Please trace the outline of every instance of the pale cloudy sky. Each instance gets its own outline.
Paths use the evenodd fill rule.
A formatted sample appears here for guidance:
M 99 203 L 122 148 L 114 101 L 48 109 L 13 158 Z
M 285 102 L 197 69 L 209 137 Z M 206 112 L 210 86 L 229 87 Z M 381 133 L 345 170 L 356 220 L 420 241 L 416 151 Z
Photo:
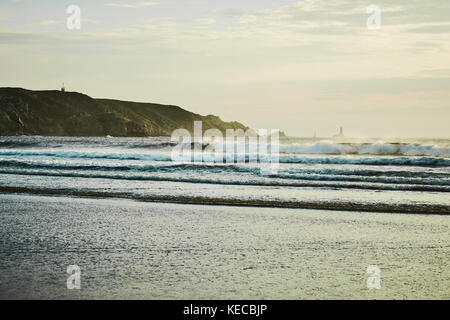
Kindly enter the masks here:
M 384 137 L 450 137 L 450 0 L 307 0 L 301 1 L 279 0 L 156 0 L 152 1 L 114 0 L 0 0 L 0 86 L 11 86 L 32 89 L 57 89 L 65 81 L 69 90 L 82 92 L 94 97 L 175 104 L 200 114 L 217 114 L 225 120 L 238 120 L 254 128 L 278 128 L 290 135 L 311 136 L 316 131 L 319 136 L 332 136 L 342 125 L 348 135 Z M 81 8 L 82 21 L 81 30 L 68 30 L 66 26 L 66 8 L 74 3 Z M 381 8 L 381 29 L 369 30 L 366 24 L 369 15 L 365 10 L 371 4 Z

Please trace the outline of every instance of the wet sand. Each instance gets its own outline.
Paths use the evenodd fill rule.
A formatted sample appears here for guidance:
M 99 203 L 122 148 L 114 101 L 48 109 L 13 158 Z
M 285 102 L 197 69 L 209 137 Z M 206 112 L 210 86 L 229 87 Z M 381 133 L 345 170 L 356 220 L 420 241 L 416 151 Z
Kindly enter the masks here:
M 2 194 L 0 198 L 1 229 L 0 270 L 0 297 L 4 299 L 26 298 L 33 299 L 304 299 L 450 299 L 449 259 L 450 255 L 450 217 L 443 215 L 398 214 L 296 209 L 229 206 L 210 206 L 143 202 L 126 199 L 108 199 Z M 81 267 L 81 290 L 66 289 L 67 266 L 75 264 Z M 366 282 L 369 276 L 366 271 L 369 265 L 377 265 L 381 271 L 381 290 L 367 289 Z

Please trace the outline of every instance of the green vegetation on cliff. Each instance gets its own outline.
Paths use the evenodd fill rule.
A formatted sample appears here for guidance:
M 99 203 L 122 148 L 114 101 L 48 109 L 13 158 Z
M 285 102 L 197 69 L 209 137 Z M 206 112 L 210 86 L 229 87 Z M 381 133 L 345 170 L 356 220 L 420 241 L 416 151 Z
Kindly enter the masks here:
M 154 136 L 170 136 L 174 129 L 184 128 L 192 132 L 194 121 L 199 120 L 203 121 L 203 129 L 217 128 L 223 132 L 227 129 L 248 129 L 243 124 L 236 122 L 224 122 L 219 117 L 211 115 L 203 116 L 185 110 L 177 106 L 148 103 L 141 103 L 104 99 L 95 99 L 83 94 L 74 92 L 48 91 L 33 91 L 17 88 L 0 88 L 0 136 L 28 135 L 57 136 L 133 136 L 137 137 Z

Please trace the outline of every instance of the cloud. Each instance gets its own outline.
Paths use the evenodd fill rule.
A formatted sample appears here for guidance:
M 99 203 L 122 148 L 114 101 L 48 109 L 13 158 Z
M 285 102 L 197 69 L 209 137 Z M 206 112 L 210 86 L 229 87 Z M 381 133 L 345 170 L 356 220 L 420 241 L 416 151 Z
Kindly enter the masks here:
M 244 15 L 240 16 L 239 21 L 241 23 L 251 23 L 256 22 L 258 18 L 256 17 L 258 16 L 247 14 L 249 15 Z
M 407 32 L 414 33 L 450 33 L 450 25 L 446 24 L 443 24 L 439 25 L 435 25 L 421 26 L 413 28 L 408 29 Z
M 191 5 L 206 5 L 208 2 L 205 0 L 188 0 L 187 3 Z
M 53 25 L 60 24 L 63 22 L 56 20 L 43 20 L 42 22 L 41 20 L 39 24 L 42 25 Z
M 136 3 L 131 3 L 133 4 L 125 3 L 109 3 L 105 4 L 105 6 L 112 7 L 131 8 L 137 8 L 155 6 L 161 4 L 158 2 L 138 2 Z
M 450 79 L 450 68 L 445 68 L 447 69 L 438 69 L 424 70 L 417 73 L 417 77 L 426 77 L 445 78 Z
M 210 25 L 216 23 L 216 20 L 213 18 L 199 18 L 201 19 L 197 19 L 194 21 L 198 24 L 205 25 Z
M 20 33 L 16 32 L 0 31 L 0 44 L 5 44 L 9 45 L 14 44 L 34 44 L 51 43 L 55 41 L 55 37 L 50 36 L 46 34 L 30 33 Z

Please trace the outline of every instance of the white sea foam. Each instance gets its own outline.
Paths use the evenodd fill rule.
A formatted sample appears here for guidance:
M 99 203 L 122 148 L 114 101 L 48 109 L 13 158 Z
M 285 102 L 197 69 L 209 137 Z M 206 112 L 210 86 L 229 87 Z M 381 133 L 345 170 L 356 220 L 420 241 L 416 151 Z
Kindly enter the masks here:
M 356 153 L 357 149 L 350 145 L 334 143 L 330 141 L 323 141 L 312 144 L 300 144 L 280 145 L 280 152 L 284 153 L 305 154 L 349 154 Z
M 402 145 L 400 146 L 400 150 L 401 154 L 406 155 L 418 156 L 422 155 L 437 156 L 450 157 L 450 148 L 446 148 L 430 145 L 423 145 L 410 144 L 406 145 Z
M 441 147 L 433 145 L 407 144 L 393 144 L 381 142 L 373 143 L 337 143 L 330 141 L 322 141 L 317 143 L 305 144 L 298 144 L 280 145 L 280 153 L 301 154 L 339 154 L 343 155 L 347 154 L 376 155 L 393 155 L 416 156 L 429 156 L 450 157 L 450 148 Z

